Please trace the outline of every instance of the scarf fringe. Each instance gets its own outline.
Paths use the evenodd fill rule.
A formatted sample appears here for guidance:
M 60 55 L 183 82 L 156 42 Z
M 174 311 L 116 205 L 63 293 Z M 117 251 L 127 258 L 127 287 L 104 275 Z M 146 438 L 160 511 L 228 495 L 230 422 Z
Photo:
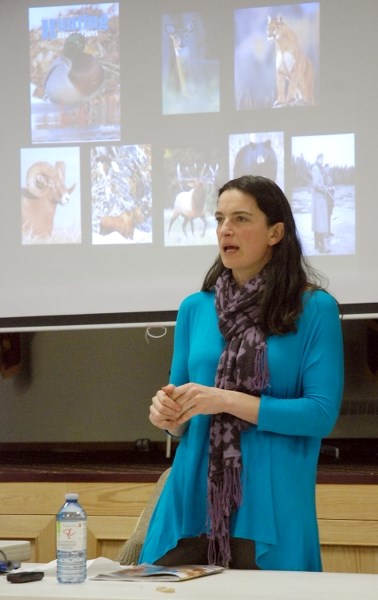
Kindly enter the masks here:
M 208 554 L 209 564 L 217 565 L 227 567 L 231 559 L 230 538 L 230 517 L 233 511 L 240 506 L 242 498 L 242 491 L 240 479 L 240 468 L 229 467 L 224 470 L 223 479 L 217 481 L 209 480 L 208 491 L 210 527 Z

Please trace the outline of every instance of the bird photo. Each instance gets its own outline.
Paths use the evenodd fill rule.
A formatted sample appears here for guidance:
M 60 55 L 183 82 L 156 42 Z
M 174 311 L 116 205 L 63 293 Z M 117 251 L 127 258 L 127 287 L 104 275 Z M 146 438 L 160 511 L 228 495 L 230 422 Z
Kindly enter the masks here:
M 31 130 L 33 143 L 79 141 L 120 140 L 120 89 L 118 3 L 107 3 L 59 7 L 29 8 Z
M 79 106 L 86 103 L 98 94 L 104 86 L 105 79 L 104 70 L 98 57 L 86 51 L 86 38 L 80 33 L 76 32 L 69 35 L 64 42 L 63 53 L 55 59 L 45 78 L 44 85 L 45 95 L 48 100 L 55 104 L 62 106 Z

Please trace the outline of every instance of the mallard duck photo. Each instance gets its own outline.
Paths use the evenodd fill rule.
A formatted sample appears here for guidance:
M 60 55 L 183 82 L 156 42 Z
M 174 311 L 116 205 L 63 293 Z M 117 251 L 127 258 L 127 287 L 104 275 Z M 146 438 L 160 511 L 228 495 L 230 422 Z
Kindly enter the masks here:
M 120 83 L 118 2 L 113 5 L 80 5 L 64 8 L 52 7 L 49 11 L 45 8 L 33 8 L 29 10 L 30 80 L 31 129 L 33 143 L 105 140 L 120 140 Z M 101 16 L 108 26 L 97 29 L 97 21 Z M 82 24 L 79 29 L 71 30 L 73 22 Z M 90 26 L 84 27 L 87 20 Z M 56 23 L 60 23 L 58 32 Z
M 62 55 L 56 58 L 46 76 L 44 86 L 45 98 L 54 104 L 60 105 L 62 107 L 79 106 L 90 100 L 100 92 L 103 86 L 105 78 L 104 70 L 99 58 L 86 51 L 87 42 L 84 36 L 79 33 L 72 33 L 65 41 Z

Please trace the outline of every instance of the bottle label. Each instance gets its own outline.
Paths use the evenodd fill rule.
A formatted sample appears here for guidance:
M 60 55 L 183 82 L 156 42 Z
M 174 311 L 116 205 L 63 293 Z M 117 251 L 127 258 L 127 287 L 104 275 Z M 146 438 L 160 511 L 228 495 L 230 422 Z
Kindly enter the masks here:
M 86 522 L 68 521 L 57 521 L 57 549 L 68 552 L 73 551 L 82 551 L 86 549 Z

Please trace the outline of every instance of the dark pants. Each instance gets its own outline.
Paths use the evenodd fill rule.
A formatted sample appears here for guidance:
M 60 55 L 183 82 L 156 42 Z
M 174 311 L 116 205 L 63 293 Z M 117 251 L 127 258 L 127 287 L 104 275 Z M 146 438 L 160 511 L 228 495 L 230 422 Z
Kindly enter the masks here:
M 169 551 L 154 563 L 163 566 L 173 566 L 195 564 L 208 564 L 208 539 L 206 535 L 201 535 L 200 537 L 180 539 L 176 547 Z M 229 567 L 232 569 L 255 570 L 259 569 L 255 562 L 255 546 L 253 541 L 241 538 L 231 538 L 230 542 L 231 554 L 232 558 Z

